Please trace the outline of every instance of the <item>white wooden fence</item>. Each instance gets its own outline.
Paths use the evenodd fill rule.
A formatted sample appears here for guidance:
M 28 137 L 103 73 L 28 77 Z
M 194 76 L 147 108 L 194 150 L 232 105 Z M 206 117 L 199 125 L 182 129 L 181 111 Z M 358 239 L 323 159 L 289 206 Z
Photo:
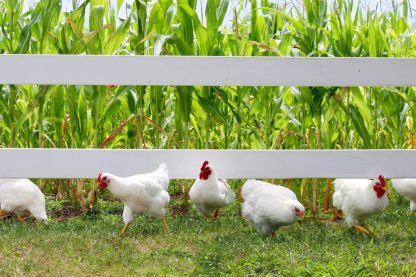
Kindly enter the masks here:
M 267 57 L 180 57 L 126 56 L 70 56 L 28 55 L 0 55 L 0 84 L 70 84 L 101 85 L 109 84 L 120 85 L 174 85 L 293 86 L 416 86 L 416 59 L 376 58 L 289 58 Z M 217 150 L 114 150 L 92 149 L 0 149 L 0 177 L 65 178 L 95 178 L 99 172 L 110 172 L 122 176 L 154 170 L 161 161 L 167 163 L 172 179 L 192 179 L 196 177 L 202 162 L 208 159 L 217 169 L 217 175 L 221 178 L 277 178 L 374 177 L 383 174 L 386 178 L 416 177 L 416 151 L 412 150 Z

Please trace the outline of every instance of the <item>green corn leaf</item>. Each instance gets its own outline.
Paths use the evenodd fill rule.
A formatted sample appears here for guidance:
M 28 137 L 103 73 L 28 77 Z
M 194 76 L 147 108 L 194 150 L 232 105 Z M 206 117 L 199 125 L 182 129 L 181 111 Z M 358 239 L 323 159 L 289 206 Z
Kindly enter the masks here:
M 131 16 L 129 16 L 126 21 L 123 22 L 116 30 L 111 36 L 104 47 L 103 52 L 103 54 L 107 54 L 108 55 L 113 54 L 118 50 L 120 50 L 120 45 L 122 45 L 122 42 L 125 41 L 130 27 L 131 21 Z
M 346 108 L 343 105 L 341 106 L 346 113 L 346 115 L 350 117 L 355 129 L 359 135 L 363 142 L 364 147 L 368 149 L 370 149 L 372 145 L 371 140 L 371 138 L 364 120 L 361 114 L 358 109 L 358 108 L 353 105 L 349 105 L 348 109 Z
M 227 119 L 225 115 L 221 112 L 215 102 L 209 99 L 205 98 L 201 96 L 196 93 L 195 95 L 197 96 L 198 100 L 198 101 L 201 106 L 206 112 L 210 114 L 216 118 L 223 124 L 227 124 Z

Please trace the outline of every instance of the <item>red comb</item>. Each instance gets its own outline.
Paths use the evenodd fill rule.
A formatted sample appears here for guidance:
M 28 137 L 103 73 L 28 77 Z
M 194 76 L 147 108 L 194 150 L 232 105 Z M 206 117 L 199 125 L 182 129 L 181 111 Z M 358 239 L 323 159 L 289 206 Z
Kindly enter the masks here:
M 379 175 L 378 179 L 379 179 L 382 186 L 385 186 L 386 185 L 384 177 L 381 175 Z
M 101 177 L 102 173 L 99 173 L 98 178 L 97 177 L 98 182 L 101 182 Z
M 203 166 L 202 164 L 201 170 L 204 170 L 207 166 L 209 163 L 208 161 L 204 161 Z

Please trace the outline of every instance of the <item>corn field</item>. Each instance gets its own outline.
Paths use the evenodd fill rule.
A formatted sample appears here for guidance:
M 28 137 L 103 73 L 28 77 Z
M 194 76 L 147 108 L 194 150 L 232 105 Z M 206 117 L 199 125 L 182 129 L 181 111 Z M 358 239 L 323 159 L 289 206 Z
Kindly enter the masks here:
M 222 149 L 290 149 L 415 148 L 413 123 L 416 117 L 416 91 L 415 87 L 401 88 L 333 87 L 200 87 L 136 86 L 10 85 L 2 84 L 0 88 L 0 147 L 87 148 L 199 148 Z M 264 0 L 241 1 L 237 7 L 231 7 L 228 0 L 209 0 L 202 14 L 197 11 L 197 0 L 174 0 L 136 1 L 131 5 L 123 6 L 123 0 L 118 0 L 115 7 L 105 0 L 73 1 L 73 11 L 62 12 L 60 0 L 41 0 L 28 10 L 23 10 L 24 0 L 0 0 L 0 54 L 166 55 L 352 57 L 416 57 L 416 25 L 412 19 L 411 1 L 393 1 L 389 10 L 362 9 L 357 1 L 336 1 L 330 4 L 326 1 L 316 0 L 279 4 Z M 60 198 L 68 198 L 84 207 L 95 202 L 95 181 L 81 180 L 39 181 L 43 190 Z M 309 180 L 304 180 L 299 183 L 303 199 Z M 247 5 L 252 10 L 247 17 L 242 12 Z M 122 7 L 127 10 L 122 19 L 119 15 Z M 231 19 L 225 19 L 227 13 L 231 13 Z M 311 195 L 316 198 L 316 188 Z

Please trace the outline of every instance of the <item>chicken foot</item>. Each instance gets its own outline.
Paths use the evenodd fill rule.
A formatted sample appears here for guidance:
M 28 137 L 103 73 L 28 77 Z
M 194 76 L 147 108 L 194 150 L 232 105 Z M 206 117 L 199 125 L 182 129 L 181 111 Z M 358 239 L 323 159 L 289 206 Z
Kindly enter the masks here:
M 131 223 L 126 223 L 124 227 L 120 233 L 119 236 L 123 236 L 126 232 L 130 224 Z
M 333 207 L 333 214 L 331 218 L 330 217 L 329 221 L 335 221 L 343 218 L 342 217 L 342 216 L 340 212 L 337 208 Z
M 339 211 L 337 208 L 333 207 L 332 212 L 332 217 L 328 219 L 329 218 L 320 218 L 320 220 L 325 221 L 330 221 L 334 222 L 338 220 L 342 219 L 342 211 Z
M 162 218 L 162 222 L 164 230 L 166 233 L 169 233 L 169 230 L 167 222 L 166 216 L 163 216 Z
M 17 218 L 20 223 L 24 223 L 26 218 L 26 217 L 21 215 L 17 215 Z
M 365 236 L 368 236 L 369 235 L 369 231 L 365 228 L 362 226 L 355 224 L 352 225 L 352 226 L 355 230 L 356 232 L 360 233 Z
M 209 214 L 204 216 L 206 217 L 206 218 L 209 223 L 211 223 L 217 219 L 218 219 L 218 218 L 220 214 L 220 209 L 216 209 L 213 214 L 209 215 Z
M 220 209 L 216 209 L 212 217 L 212 220 L 215 220 L 219 217 L 220 213 Z

